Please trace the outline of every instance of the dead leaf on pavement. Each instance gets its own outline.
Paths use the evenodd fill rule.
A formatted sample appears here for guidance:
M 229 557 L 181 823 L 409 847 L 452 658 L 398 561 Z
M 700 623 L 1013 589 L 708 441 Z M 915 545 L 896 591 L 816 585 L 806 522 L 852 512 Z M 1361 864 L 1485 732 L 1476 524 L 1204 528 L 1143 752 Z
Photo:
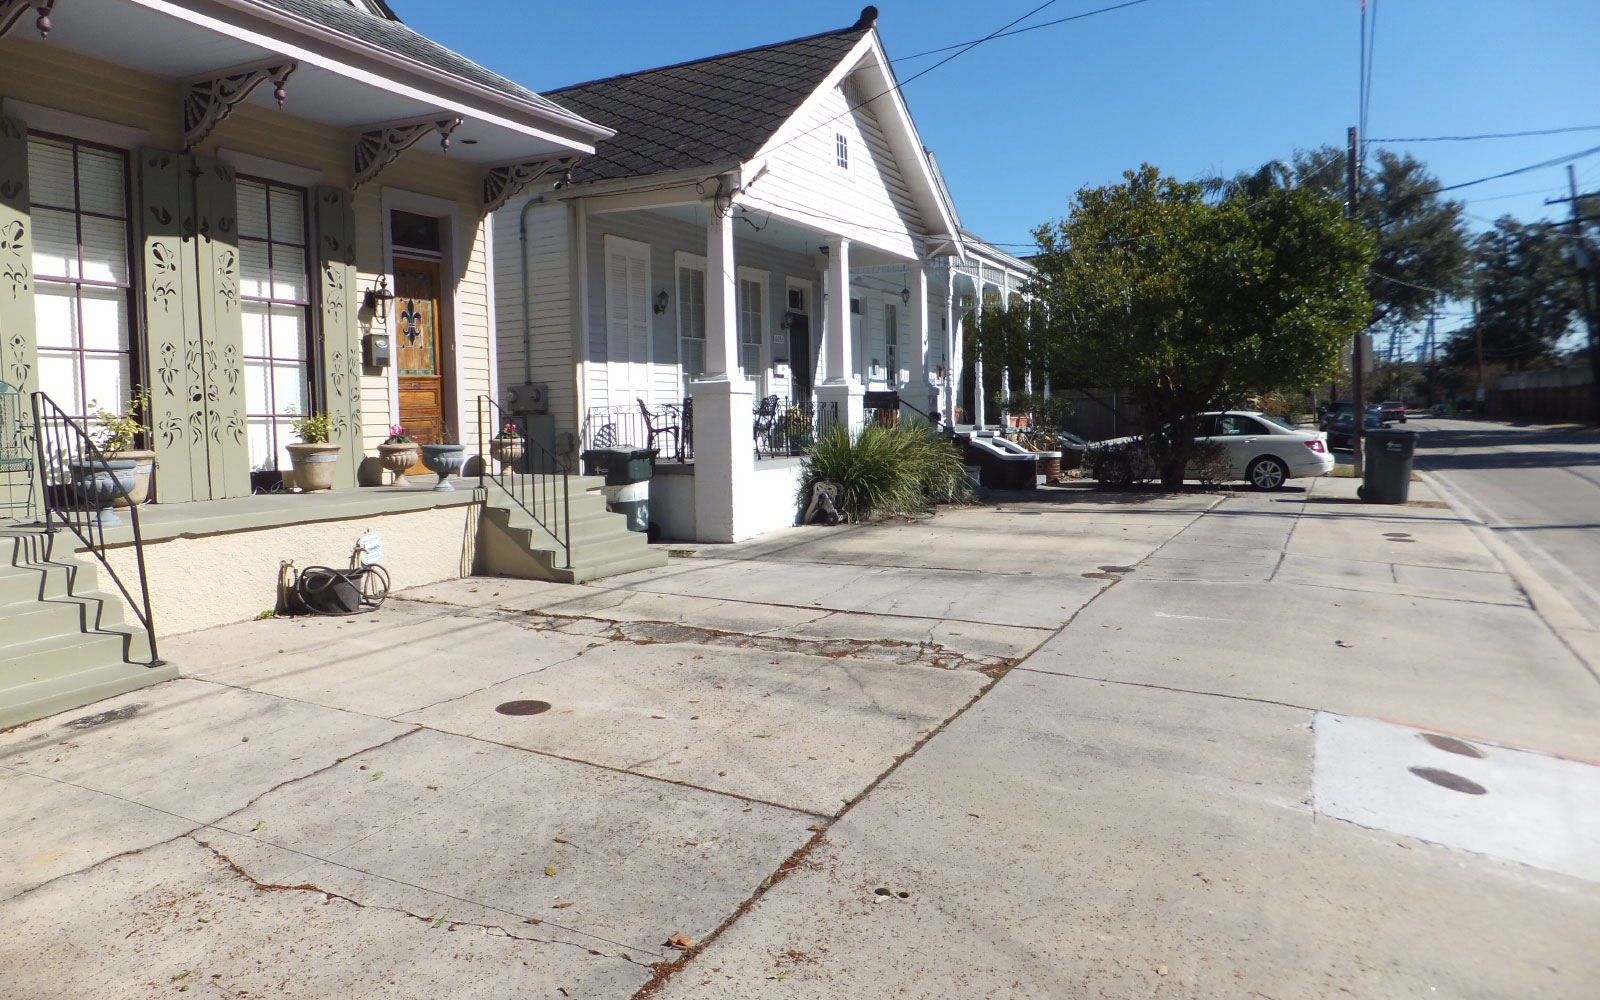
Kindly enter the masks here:
M 557 873 L 557 869 L 553 866 L 545 866 L 544 872 L 547 877 L 554 877 Z
M 669 938 L 667 943 L 671 947 L 680 950 L 686 950 L 693 946 L 695 939 L 678 933 L 674 933 Z
M 1341 639 L 1342 640 L 1336 640 L 1336 645 L 1343 648 L 1353 648 L 1353 644 Z
M 574 905 L 574 901 L 568 901 L 555 904 L 551 908 L 562 909 L 570 907 Z
M 1161 976 L 1165 976 L 1169 974 L 1168 966 L 1163 965 L 1158 968 L 1157 973 Z
M 817 824 L 813 824 L 806 829 L 810 832 L 823 832 L 824 828 Z
M 665 719 L 665 716 L 657 714 L 651 716 L 652 719 L 660 720 Z

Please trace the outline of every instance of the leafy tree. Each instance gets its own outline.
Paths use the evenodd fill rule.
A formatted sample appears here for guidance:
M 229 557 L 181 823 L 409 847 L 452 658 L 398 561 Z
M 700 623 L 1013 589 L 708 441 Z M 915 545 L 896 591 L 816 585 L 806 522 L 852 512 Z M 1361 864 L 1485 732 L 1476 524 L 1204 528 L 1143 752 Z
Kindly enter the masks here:
M 1249 202 L 1239 198 L 1207 199 L 1200 184 L 1178 182 L 1146 164 L 1116 185 L 1078 191 L 1069 217 L 1034 230 L 1041 249 L 1035 290 L 1050 316 L 1043 343 L 1052 369 L 1085 386 L 1127 386 L 1159 424 L 1152 447 L 1164 487 L 1180 485 L 1192 450 L 1196 414 L 1285 386 L 1306 386 L 1335 368 L 1340 346 L 1364 325 L 1370 305 L 1362 280 L 1371 257 L 1371 241 L 1361 228 L 1343 217 L 1341 207 L 1307 190 L 1276 188 Z
M 1425 318 L 1438 296 L 1453 297 L 1467 291 L 1471 247 L 1462 218 L 1464 204 L 1439 196 L 1440 182 L 1414 157 L 1378 148 L 1370 163 L 1364 164 L 1359 217 L 1375 236 L 1375 248 L 1367 285 L 1372 304 L 1368 325 L 1404 326 Z M 1348 193 L 1346 150 L 1326 146 L 1295 153 L 1292 183 L 1343 205 Z
M 1462 364 L 1476 363 L 1478 334 L 1482 335 L 1482 350 L 1485 361 L 1500 362 L 1515 370 L 1550 362 L 1559 353 L 1561 341 L 1571 332 L 1581 306 L 1580 288 L 1569 256 L 1570 235 L 1548 222 L 1525 224 L 1505 215 L 1474 241 L 1472 288 L 1480 306 L 1476 323 L 1462 331 L 1446 348 L 1451 361 Z

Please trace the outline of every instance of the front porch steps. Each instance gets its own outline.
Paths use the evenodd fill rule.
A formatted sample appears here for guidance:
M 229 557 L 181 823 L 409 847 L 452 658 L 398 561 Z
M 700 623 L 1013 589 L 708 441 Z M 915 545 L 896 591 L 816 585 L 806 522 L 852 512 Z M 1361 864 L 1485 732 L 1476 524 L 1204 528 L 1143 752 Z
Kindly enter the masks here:
M 488 495 L 480 528 L 477 571 L 491 574 L 578 583 L 667 564 L 667 552 L 649 547 L 645 534 L 627 530 L 625 516 L 607 511 L 599 477 L 573 476 L 569 477 L 571 566 L 566 566 L 558 541 L 493 480 L 487 481 Z M 541 497 L 546 489 L 560 490 L 559 480 L 540 475 L 536 490 Z
M 113 584 L 100 588 L 98 565 L 75 555 L 69 532 L 47 532 L 38 527 L 0 527 L 0 729 L 13 726 L 176 677 L 175 665 L 149 666 L 149 636 L 140 624 L 124 621 L 124 609 Z

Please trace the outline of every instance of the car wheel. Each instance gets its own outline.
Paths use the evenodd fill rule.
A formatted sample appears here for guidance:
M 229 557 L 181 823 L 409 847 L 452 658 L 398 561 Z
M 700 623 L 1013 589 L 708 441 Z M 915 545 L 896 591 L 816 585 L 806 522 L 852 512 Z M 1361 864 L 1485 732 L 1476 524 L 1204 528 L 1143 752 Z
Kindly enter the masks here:
M 1273 491 L 1281 488 L 1288 476 L 1288 470 L 1282 462 L 1274 457 L 1267 456 L 1253 460 L 1247 471 L 1247 479 L 1255 488 L 1265 491 Z

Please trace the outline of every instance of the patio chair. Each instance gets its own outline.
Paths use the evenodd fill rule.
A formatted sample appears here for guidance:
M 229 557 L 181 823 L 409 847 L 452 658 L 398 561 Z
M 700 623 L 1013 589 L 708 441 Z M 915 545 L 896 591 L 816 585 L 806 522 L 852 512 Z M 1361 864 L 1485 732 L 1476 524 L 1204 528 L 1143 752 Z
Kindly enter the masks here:
M 0 517 L 14 517 L 20 520 L 31 519 L 33 512 L 33 486 L 35 462 L 32 449 L 29 445 L 24 414 L 25 399 L 16 388 L 5 382 L 0 382 Z
M 670 434 L 674 442 L 673 454 L 681 459 L 682 448 L 680 426 L 665 413 L 653 415 L 649 407 L 642 398 L 637 398 L 636 401 L 643 417 L 647 436 L 645 448 L 656 448 L 656 438 L 662 435 Z
M 766 443 L 769 451 L 775 450 L 774 434 L 777 428 L 779 412 L 779 396 L 769 395 L 760 400 L 755 409 L 753 420 L 753 432 L 757 457 L 761 455 L 762 443 Z

